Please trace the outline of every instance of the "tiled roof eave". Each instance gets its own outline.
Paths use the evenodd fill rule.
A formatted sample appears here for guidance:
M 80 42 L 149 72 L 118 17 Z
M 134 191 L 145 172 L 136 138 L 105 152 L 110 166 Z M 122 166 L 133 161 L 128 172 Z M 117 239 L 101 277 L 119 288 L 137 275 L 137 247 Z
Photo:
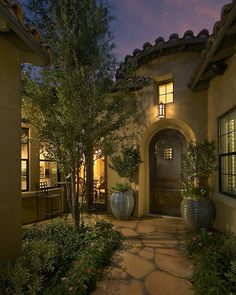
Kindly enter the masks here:
M 15 13 L 11 5 L 19 5 L 14 3 L 16 1 L 0 0 L 0 16 L 7 24 L 12 31 L 14 31 L 17 36 L 36 54 L 40 56 L 45 66 L 51 64 L 52 60 L 52 52 L 50 46 L 40 40 L 40 34 L 37 29 L 33 28 L 35 27 L 28 28 L 24 25 L 23 20 L 23 16 L 20 14 L 15 14 Z
M 235 20 L 236 16 L 236 0 L 233 0 L 231 4 L 228 4 L 223 7 L 222 12 L 221 21 L 217 22 L 214 27 L 214 31 L 212 36 L 209 39 L 206 45 L 206 46 L 205 50 L 203 50 L 199 63 L 198 67 L 195 71 L 189 82 L 188 87 L 192 90 L 194 91 L 198 84 L 201 79 L 201 77 L 204 73 L 214 56 L 221 44 L 223 40 L 226 35 L 228 30 L 232 24 Z M 229 5 L 231 5 L 231 10 L 228 9 Z M 227 10 L 225 14 L 224 10 Z
M 178 53 L 185 52 L 201 52 L 205 46 L 206 43 L 209 37 L 209 32 L 204 29 L 196 36 L 194 36 L 193 32 L 189 30 L 185 32 L 182 38 L 175 34 L 170 35 L 169 40 L 165 41 L 163 37 L 156 38 L 155 45 L 153 45 L 147 42 L 143 45 L 143 49 L 136 49 L 133 51 L 133 55 L 129 55 L 125 57 L 124 63 L 120 65 L 116 76 L 117 80 L 122 79 L 123 75 L 126 71 L 127 65 L 129 62 L 129 60 L 135 59 L 137 62 L 137 67 L 139 67 L 143 64 L 159 57 Z

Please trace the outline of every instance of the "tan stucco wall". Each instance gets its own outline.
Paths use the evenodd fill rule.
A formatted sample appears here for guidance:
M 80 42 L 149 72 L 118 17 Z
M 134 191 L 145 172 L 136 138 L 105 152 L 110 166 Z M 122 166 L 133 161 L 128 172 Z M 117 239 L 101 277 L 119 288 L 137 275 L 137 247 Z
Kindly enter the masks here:
M 218 76 L 211 81 L 210 86 L 208 92 L 208 133 L 209 139 L 214 139 L 217 144 L 218 149 L 218 118 L 225 113 L 231 109 L 236 106 L 236 70 L 236 55 L 227 61 L 228 67 L 223 76 Z M 215 203 L 216 207 L 216 213 L 215 226 L 219 229 L 225 231 L 231 231 L 236 233 L 236 199 L 231 198 L 225 195 L 219 194 L 218 173 L 217 171 L 214 177 L 214 186 L 213 199 Z
M 138 193 L 135 211 L 135 216 L 140 216 L 149 213 L 149 143 L 156 132 L 166 128 L 173 128 L 181 131 L 187 140 L 202 140 L 207 138 L 207 92 L 193 93 L 187 88 L 187 84 L 191 75 L 196 67 L 199 56 L 197 53 L 179 53 L 173 55 L 162 57 L 147 63 L 139 68 L 137 72 L 137 76 L 148 76 L 152 78 L 152 82 L 150 86 L 145 87 L 141 90 L 136 92 L 137 99 L 140 103 L 139 107 L 140 109 L 139 124 L 138 128 L 140 131 L 140 142 L 139 142 L 142 161 L 139 170 L 139 183 L 137 187 Z M 157 118 L 157 102 L 156 82 L 164 82 L 171 78 L 174 80 L 174 103 L 168 104 L 166 119 L 161 120 Z M 115 171 L 108 170 L 108 188 L 110 189 L 115 183 L 121 181 Z
M 1 151 L 0 156 L 1 169 L 0 186 L 0 263 L 14 258 L 20 254 L 21 248 L 21 195 L 20 162 L 20 149 L 21 145 L 20 140 L 20 119 L 20 73 L 19 52 L 11 45 L 4 38 L 0 37 L 0 115 L 1 136 L 0 137 L 0 147 Z

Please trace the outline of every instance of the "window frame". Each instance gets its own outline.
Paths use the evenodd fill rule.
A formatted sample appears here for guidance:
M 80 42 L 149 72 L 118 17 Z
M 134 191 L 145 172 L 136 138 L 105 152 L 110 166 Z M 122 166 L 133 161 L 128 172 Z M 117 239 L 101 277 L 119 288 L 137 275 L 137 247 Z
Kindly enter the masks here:
M 221 120 L 225 117 L 229 117 L 230 113 L 234 113 L 232 112 L 236 111 L 236 106 L 234 107 L 219 117 L 218 118 L 218 168 L 219 176 L 218 174 L 219 187 L 219 192 L 222 194 L 230 197 L 236 199 L 236 193 L 232 193 L 224 191 L 222 187 L 222 159 L 227 156 L 231 156 L 235 155 L 236 157 L 236 148 L 234 152 L 221 153 L 221 137 L 228 133 L 228 132 L 223 135 L 221 135 Z
M 174 101 L 175 88 L 175 84 L 173 79 L 171 79 L 167 80 L 161 81 L 157 83 L 157 96 L 158 104 L 162 103 L 161 102 L 165 105 L 169 104 L 174 103 L 175 99 Z M 159 86 L 169 84 L 169 83 L 173 83 L 173 101 L 171 102 L 166 102 L 160 101 L 160 95 Z M 167 94 L 166 92 L 165 95 Z
M 60 179 L 60 173 L 58 167 L 58 165 L 56 161 L 52 159 L 41 159 L 40 157 L 41 153 L 39 151 L 39 179 L 41 182 L 40 166 L 40 162 L 54 163 L 56 164 L 57 172 L 56 177 L 56 181 L 57 183 Z M 57 184 L 54 185 L 56 186 L 48 186 L 49 189 L 56 188 L 57 186 Z M 49 179 L 47 178 L 45 177 L 45 179 Z
M 27 158 L 22 158 L 21 156 L 21 178 L 22 176 L 22 162 L 26 162 L 26 189 L 22 189 L 22 185 L 21 188 L 21 192 L 25 192 L 29 191 L 29 128 L 25 127 L 21 127 L 21 131 L 22 129 L 27 130 L 27 139 L 28 139 L 26 144 L 27 146 Z M 21 142 L 21 146 L 22 148 L 22 144 Z M 22 180 L 21 181 L 22 183 Z

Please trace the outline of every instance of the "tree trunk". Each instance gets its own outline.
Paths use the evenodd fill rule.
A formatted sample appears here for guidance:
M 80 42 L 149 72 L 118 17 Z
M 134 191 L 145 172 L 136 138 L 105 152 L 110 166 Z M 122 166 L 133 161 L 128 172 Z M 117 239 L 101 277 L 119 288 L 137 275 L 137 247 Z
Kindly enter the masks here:
M 86 174 L 85 189 L 85 193 L 87 202 L 89 207 L 90 207 L 93 205 L 94 201 L 94 182 L 93 163 L 93 152 L 91 151 L 86 154 L 85 156 L 85 168 Z
M 78 230 L 80 227 L 80 210 L 78 202 L 78 199 L 76 191 L 76 185 L 75 181 L 76 177 L 76 172 L 73 170 L 72 170 L 70 175 L 70 179 L 67 179 L 66 181 L 67 193 L 67 199 L 72 215 L 75 227 Z

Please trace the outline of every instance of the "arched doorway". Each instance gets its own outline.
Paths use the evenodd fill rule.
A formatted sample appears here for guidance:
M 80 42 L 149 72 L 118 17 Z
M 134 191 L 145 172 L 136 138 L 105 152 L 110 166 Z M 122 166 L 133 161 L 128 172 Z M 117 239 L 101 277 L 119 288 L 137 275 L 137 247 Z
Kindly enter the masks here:
M 186 149 L 187 141 L 183 134 L 179 131 L 175 129 L 165 129 L 156 133 L 150 141 L 149 149 L 150 185 L 150 213 L 167 215 L 180 216 L 181 188 L 181 181 L 182 177 L 181 170 L 181 156 Z

